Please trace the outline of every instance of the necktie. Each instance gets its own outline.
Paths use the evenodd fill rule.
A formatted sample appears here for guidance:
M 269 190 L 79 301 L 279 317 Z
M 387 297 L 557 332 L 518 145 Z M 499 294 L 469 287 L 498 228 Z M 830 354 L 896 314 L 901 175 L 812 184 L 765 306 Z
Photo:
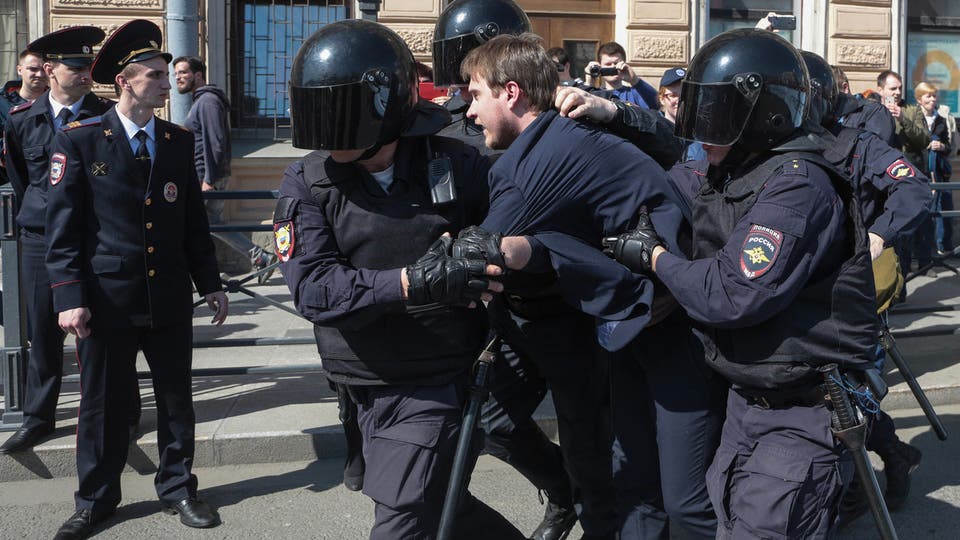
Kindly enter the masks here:
M 147 145 L 147 140 L 148 136 L 145 131 L 139 130 L 135 136 L 139 141 L 139 145 L 135 153 L 135 157 L 144 179 L 149 179 L 151 167 L 151 157 Z
M 66 126 L 73 113 L 67 108 L 65 107 L 61 109 L 56 118 L 58 125 L 55 126 L 58 130 Z

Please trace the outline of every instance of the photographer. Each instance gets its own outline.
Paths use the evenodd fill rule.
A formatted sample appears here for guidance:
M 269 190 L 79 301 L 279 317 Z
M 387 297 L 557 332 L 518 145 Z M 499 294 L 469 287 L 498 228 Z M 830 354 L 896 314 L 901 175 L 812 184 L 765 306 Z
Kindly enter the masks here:
M 585 81 L 587 86 L 595 87 L 611 91 L 613 96 L 643 108 L 656 110 L 659 106 L 657 95 L 657 90 L 636 75 L 626 61 L 626 53 L 622 46 L 615 42 L 609 42 L 599 46 L 597 54 L 597 60 L 589 62 L 585 69 Z

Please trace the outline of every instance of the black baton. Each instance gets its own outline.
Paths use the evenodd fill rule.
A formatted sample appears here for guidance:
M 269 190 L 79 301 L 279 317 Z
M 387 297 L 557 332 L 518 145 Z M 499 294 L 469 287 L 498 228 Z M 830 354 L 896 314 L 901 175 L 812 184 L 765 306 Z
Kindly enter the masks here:
M 840 385 L 841 377 L 836 364 L 829 364 L 820 368 L 829 396 L 833 411 L 832 418 L 833 427 L 832 431 L 834 435 L 852 454 L 856 468 L 856 472 L 860 480 L 879 533 L 882 540 L 897 540 L 898 537 L 884 500 L 873 468 L 871 464 L 864 444 L 866 436 L 866 423 L 851 402 L 846 389 Z
M 502 340 L 496 332 L 491 332 L 490 341 L 481 352 L 476 363 L 473 384 L 470 390 L 470 396 L 465 411 L 441 516 L 437 540 L 449 540 L 452 534 L 454 522 L 458 506 L 466 485 L 466 471 L 470 456 L 473 434 L 477 427 L 481 407 L 488 397 L 487 385 L 489 370 L 496 358 L 496 353 L 500 348 Z
M 896 365 L 901 376 L 907 384 L 939 439 L 944 442 L 947 438 L 947 433 L 943 424 L 909 366 L 901 355 L 894 339 L 888 327 L 884 324 L 881 335 L 881 344 Z

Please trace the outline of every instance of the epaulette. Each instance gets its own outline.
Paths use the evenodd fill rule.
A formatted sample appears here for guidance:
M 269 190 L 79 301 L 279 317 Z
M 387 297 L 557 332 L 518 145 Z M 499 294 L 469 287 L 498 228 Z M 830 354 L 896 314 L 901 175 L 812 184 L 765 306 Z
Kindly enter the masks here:
M 100 116 L 96 116 L 80 120 L 74 121 L 69 123 L 62 127 L 62 131 L 67 131 L 81 127 L 96 125 L 100 125 L 102 117 Z
M 807 175 L 807 165 L 806 161 L 798 159 L 793 159 L 788 161 L 779 167 L 780 174 L 786 176 L 790 176 Z
M 33 105 L 34 101 L 29 101 L 13 107 L 8 111 L 9 114 L 13 114 L 29 109 Z

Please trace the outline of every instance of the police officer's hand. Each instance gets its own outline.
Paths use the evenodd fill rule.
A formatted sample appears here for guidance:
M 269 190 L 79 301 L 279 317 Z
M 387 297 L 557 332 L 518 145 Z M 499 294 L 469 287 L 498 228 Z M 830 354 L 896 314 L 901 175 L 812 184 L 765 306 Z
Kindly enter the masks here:
M 223 324 L 227 317 L 229 301 L 225 293 L 222 290 L 207 294 L 204 297 L 211 310 L 215 313 L 211 323 L 219 326 Z
M 502 291 L 502 284 L 490 280 L 488 276 L 500 275 L 501 271 L 499 267 L 487 264 L 481 260 L 473 260 L 449 256 L 454 241 L 449 235 L 444 235 L 434 243 L 424 256 L 415 263 L 401 270 L 401 281 L 404 291 L 404 297 L 409 305 L 422 305 L 434 303 L 475 307 L 477 301 L 488 301 L 492 298 L 491 293 Z
M 612 101 L 589 93 L 581 89 L 572 87 L 562 87 L 556 92 L 555 105 L 560 115 L 574 119 L 583 117 L 587 117 L 599 123 L 607 123 L 615 118 L 617 111 L 616 105 Z
M 451 253 L 453 257 L 482 261 L 489 265 L 499 266 L 503 271 L 507 269 L 501 247 L 502 234 L 488 231 L 478 226 L 469 226 L 461 231 L 452 246 Z
M 636 228 L 631 231 L 617 236 L 604 238 L 602 242 L 604 247 L 604 253 L 612 257 L 635 273 L 645 273 L 649 274 L 652 270 L 654 249 L 659 246 L 666 249 L 666 244 L 656 232 L 646 210 L 641 210 Z
M 216 187 L 212 184 L 206 183 L 208 182 L 201 181 L 201 187 L 202 191 L 216 191 Z
M 61 328 L 68 333 L 74 335 L 80 339 L 87 337 L 90 333 L 89 328 L 87 324 L 91 317 L 91 313 L 89 309 L 85 307 L 78 307 L 58 313 L 58 323 Z

